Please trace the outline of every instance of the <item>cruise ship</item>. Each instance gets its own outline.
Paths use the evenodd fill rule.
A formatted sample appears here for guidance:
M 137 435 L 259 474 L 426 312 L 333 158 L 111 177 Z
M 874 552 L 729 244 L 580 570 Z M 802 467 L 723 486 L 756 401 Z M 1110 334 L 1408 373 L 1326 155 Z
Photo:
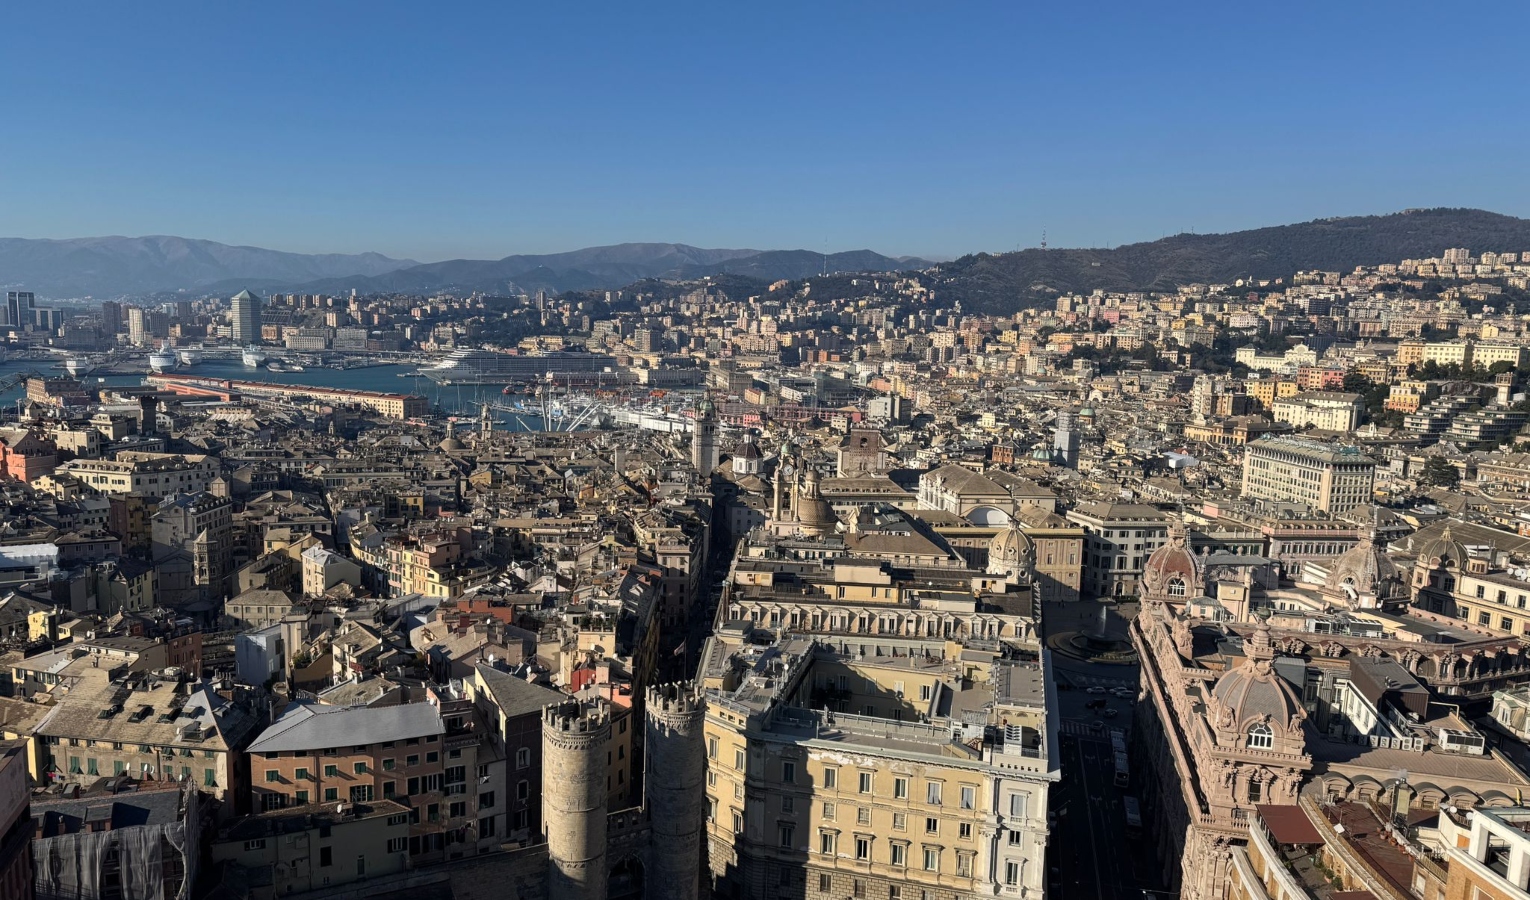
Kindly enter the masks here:
M 170 371 L 176 368 L 178 364 L 178 358 L 177 353 L 163 345 L 160 349 L 149 354 L 148 361 L 151 370 L 156 373 L 162 373 Z
M 616 364 L 611 356 L 591 353 L 557 352 L 534 356 L 510 354 L 479 350 L 456 350 L 436 365 L 420 369 L 420 373 L 442 384 L 501 384 L 528 383 L 568 375 L 592 376 L 601 373 L 616 373 Z
M 254 368 L 258 367 L 266 361 L 267 357 L 265 353 L 252 346 L 244 348 L 242 352 L 242 362 L 244 366 Z

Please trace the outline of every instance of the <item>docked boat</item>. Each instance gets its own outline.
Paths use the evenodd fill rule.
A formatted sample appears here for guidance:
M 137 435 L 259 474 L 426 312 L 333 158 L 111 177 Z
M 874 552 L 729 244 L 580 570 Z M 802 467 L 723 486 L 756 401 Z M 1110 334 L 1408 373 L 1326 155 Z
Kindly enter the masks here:
M 256 368 L 262 365 L 266 361 L 267 357 L 265 353 L 254 347 L 246 347 L 242 353 L 242 362 L 245 367 Z
M 89 361 L 81 358 L 70 358 L 65 361 L 64 367 L 68 375 L 72 377 L 77 377 L 81 375 L 86 374 L 93 368 Z
M 149 354 L 148 361 L 151 370 L 156 373 L 162 373 L 170 371 L 176 368 L 179 360 L 175 352 L 167 348 L 163 348 Z
M 607 355 L 575 352 L 556 352 L 533 356 L 481 350 L 458 349 L 436 365 L 420 368 L 420 373 L 441 384 L 494 384 L 503 385 L 541 381 L 550 377 L 562 381 L 573 375 L 585 375 L 591 378 L 616 371 L 615 359 Z M 614 375 L 606 374 L 607 379 L 614 379 Z
M 177 351 L 177 355 L 182 366 L 189 367 L 197 365 L 201 360 L 201 350 L 194 348 L 185 348 Z

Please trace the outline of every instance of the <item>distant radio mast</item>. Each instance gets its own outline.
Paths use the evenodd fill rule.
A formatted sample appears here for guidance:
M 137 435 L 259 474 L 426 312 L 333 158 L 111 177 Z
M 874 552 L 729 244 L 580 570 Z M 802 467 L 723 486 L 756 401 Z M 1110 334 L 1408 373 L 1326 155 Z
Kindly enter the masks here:
M 1044 252 L 1047 248 L 1047 243 L 1046 230 L 1044 227 L 1042 234 L 1040 245 L 1040 249 Z

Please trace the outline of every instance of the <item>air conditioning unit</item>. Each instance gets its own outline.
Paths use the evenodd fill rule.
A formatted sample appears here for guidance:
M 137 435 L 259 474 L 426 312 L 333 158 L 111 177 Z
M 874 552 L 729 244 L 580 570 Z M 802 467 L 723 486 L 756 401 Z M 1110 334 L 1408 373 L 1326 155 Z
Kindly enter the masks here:
M 1442 750 L 1470 755 L 1484 755 L 1486 751 L 1486 743 L 1484 738 L 1476 732 L 1441 728 L 1437 734 L 1438 742 Z

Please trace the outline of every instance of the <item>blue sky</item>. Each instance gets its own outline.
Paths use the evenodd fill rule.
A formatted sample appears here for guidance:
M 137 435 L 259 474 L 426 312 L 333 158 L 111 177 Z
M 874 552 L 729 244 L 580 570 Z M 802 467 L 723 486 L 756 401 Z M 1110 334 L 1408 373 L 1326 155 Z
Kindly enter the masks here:
M 188 3 L 5 3 L 0 22 L 6 45 L 0 77 L 0 236 L 39 237 L 166 233 L 305 252 L 376 251 L 425 260 L 555 251 L 622 241 L 675 241 L 713 247 L 852 249 L 944 256 L 1036 245 L 1044 227 L 1053 246 L 1094 246 L 1418 206 L 1473 206 L 1530 216 L 1523 40 L 1530 4 L 1282 3 L 775 3 Z

